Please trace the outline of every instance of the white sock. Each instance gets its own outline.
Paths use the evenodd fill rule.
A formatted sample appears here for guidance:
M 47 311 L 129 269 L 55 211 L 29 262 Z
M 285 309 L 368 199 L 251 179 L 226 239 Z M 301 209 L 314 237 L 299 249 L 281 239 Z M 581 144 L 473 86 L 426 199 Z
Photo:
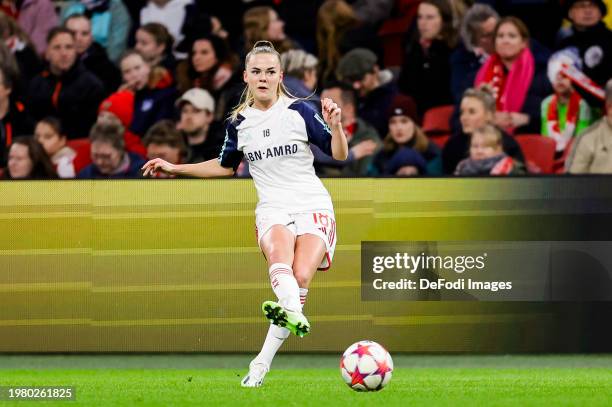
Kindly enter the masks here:
M 300 293 L 297 281 L 294 277 L 292 267 L 289 265 L 281 263 L 275 263 L 270 266 L 269 271 L 272 288 L 279 300 L 279 304 L 291 310 L 300 310 Z
M 308 290 L 307 288 L 302 288 L 300 287 L 299 289 L 300 301 L 302 309 L 303 309 L 305 303 Z
M 254 360 L 257 363 L 265 363 L 269 368 L 275 355 L 278 350 L 290 333 L 288 329 L 271 324 L 270 326 L 265 340 L 261 350 Z

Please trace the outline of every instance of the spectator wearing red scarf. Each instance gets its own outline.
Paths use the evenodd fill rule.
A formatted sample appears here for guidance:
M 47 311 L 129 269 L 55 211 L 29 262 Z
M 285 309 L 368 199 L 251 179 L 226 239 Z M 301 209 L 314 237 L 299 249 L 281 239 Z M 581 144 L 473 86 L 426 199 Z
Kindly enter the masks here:
M 478 72 L 475 82 L 476 86 L 487 85 L 491 88 L 496 99 L 497 112 L 495 119 L 495 124 L 510 134 L 523 133 L 537 133 L 540 129 L 540 106 L 543 99 L 551 93 L 550 83 L 546 77 L 546 64 L 549 54 L 543 51 L 535 55 L 530 48 L 530 36 L 528 30 L 522 21 L 514 17 L 505 17 L 499 21 L 495 30 L 495 53 L 490 56 Z
M 549 61 L 548 72 L 549 79 L 553 85 L 554 93 L 543 100 L 541 108 L 541 135 L 553 138 L 556 142 L 556 150 L 558 155 L 562 154 L 570 144 L 571 139 L 579 134 L 591 124 L 592 119 L 590 107 L 575 89 L 570 78 L 562 70 L 562 66 L 573 65 L 578 68 L 580 61 L 578 54 L 567 50 L 555 54 Z

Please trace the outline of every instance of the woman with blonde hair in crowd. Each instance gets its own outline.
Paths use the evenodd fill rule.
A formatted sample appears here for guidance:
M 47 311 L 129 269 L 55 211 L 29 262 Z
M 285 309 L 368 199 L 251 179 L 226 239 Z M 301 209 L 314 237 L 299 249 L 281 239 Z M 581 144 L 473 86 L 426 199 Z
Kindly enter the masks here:
M 458 163 L 469 155 L 471 134 L 477 129 L 487 125 L 495 125 L 496 105 L 495 97 L 487 87 L 477 89 L 471 88 L 465 91 L 460 106 L 460 114 L 461 130 L 450 138 L 445 145 L 443 149 L 442 154 L 444 173 L 453 175 Z M 525 162 L 523 154 L 520 147 L 515 138 L 502 131 L 502 146 L 504 151 L 510 156 L 518 161 Z

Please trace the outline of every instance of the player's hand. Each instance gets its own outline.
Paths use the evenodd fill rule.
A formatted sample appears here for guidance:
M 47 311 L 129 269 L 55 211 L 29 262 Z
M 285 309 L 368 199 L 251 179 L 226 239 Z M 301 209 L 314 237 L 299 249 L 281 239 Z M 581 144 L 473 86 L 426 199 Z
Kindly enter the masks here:
M 341 124 L 341 110 L 336 103 L 335 103 L 329 98 L 325 98 L 321 100 L 322 105 L 323 119 L 331 129 Z
M 160 158 L 155 158 L 145 163 L 141 170 L 143 170 L 143 177 L 146 177 L 147 175 L 154 176 L 156 175 L 158 171 L 170 175 L 175 173 L 176 167 L 175 165 L 168 162 Z

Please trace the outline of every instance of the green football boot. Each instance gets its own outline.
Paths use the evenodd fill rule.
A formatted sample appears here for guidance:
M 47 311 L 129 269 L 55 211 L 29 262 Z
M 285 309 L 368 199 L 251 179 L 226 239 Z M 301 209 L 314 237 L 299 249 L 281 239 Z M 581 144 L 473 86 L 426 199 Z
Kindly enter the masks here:
M 285 308 L 279 304 L 273 301 L 265 301 L 262 305 L 262 309 L 266 317 L 271 323 L 281 327 L 285 327 L 291 332 L 299 337 L 302 337 L 306 335 L 310 332 L 310 324 L 304 315 L 298 311 L 293 311 Z

